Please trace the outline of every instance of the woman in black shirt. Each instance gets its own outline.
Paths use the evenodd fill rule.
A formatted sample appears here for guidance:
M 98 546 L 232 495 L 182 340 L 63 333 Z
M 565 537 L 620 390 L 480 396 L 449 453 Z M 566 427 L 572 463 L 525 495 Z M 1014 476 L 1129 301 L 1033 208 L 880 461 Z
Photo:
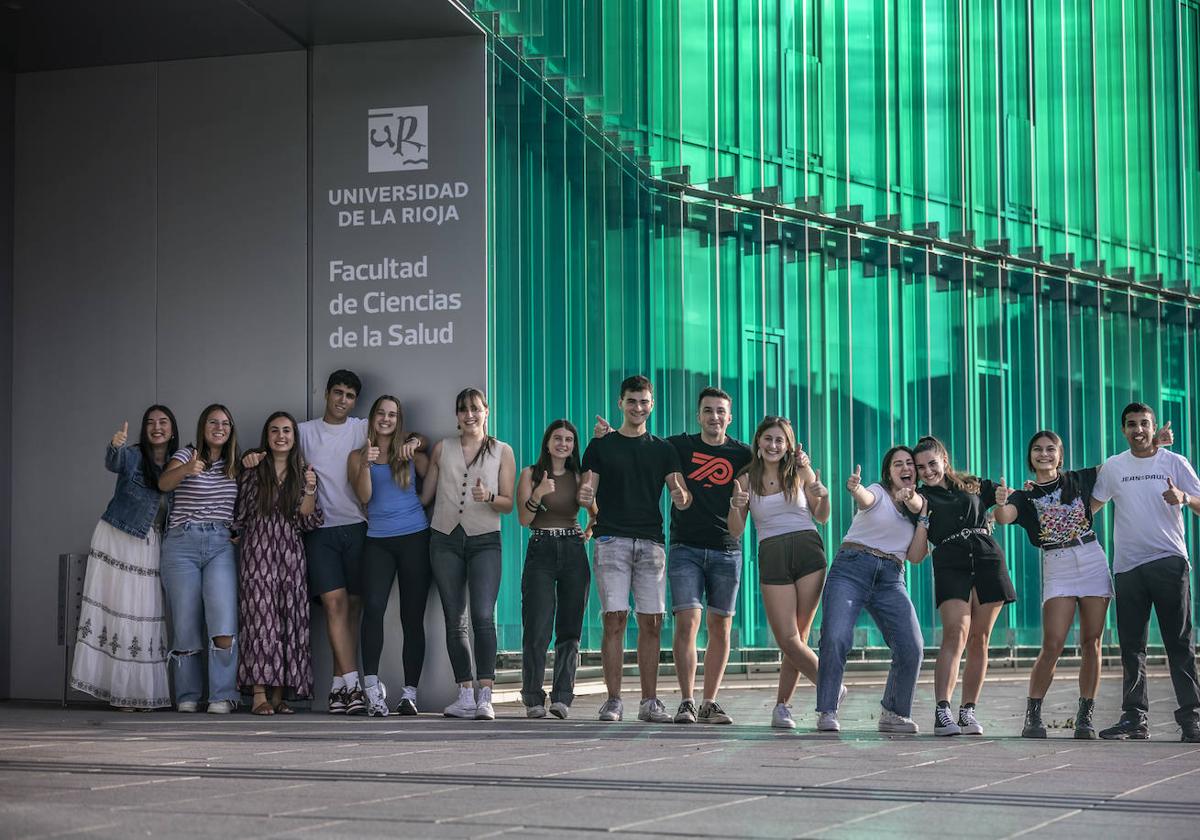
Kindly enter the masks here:
M 935 735 L 982 734 L 984 730 L 975 717 L 975 708 L 987 670 L 990 634 L 1002 607 L 1016 600 L 1002 550 L 991 535 L 987 511 L 997 503 L 997 493 L 1006 503 L 1008 488 L 954 471 L 945 447 L 936 437 L 922 437 L 914 449 L 915 463 L 922 486 L 919 491 L 924 501 L 914 538 L 913 552 L 918 552 L 925 541 L 932 545 L 936 601 L 944 630 L 935 671 Z M 962 697 L 957 723 L 950 714 L 950 702 L 964 648 L 966 652 Z

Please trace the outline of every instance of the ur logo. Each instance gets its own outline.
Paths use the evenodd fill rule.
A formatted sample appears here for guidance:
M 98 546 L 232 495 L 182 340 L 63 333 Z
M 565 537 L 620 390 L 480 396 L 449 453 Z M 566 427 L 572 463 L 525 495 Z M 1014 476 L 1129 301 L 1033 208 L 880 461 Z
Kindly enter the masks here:
M 372 173 L 428 169 L 428 106 L 411 106 L 413 107 L 373 109 L 368 110 L 368 171 Z
M 733 476 L 733 468 L 731 462 L 724 458 L 697 452 L 692 455 L 692 463 L 699 466 L 687 475 L 688 479 L 700 482 L 706 487 L 727 484 Z

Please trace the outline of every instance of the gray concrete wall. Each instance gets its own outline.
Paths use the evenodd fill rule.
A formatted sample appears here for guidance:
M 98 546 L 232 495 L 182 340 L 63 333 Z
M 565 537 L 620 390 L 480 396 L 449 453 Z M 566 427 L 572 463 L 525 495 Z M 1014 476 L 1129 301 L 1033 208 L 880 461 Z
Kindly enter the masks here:
M 13 315 L 12 306 L 13 182 L 13 112 L 14 74 L 0 70 L 0 535 L 11 534 L 12 464 L 11 454 L 12 378 L 12 337 Z M 0 539 L 0 615 L 11 615 L 11 541 L 5 536 Z M 10 651 L 10 625 L 8 621 L 0 621 L 0 700 L 9 697 Z
M 11 660 L 13 698 L 56 698 L 62 690 L 63 649 L 56 645 L 57 554 L 84 551 L 113 486 L 101 460 L 106 439 L 126 419 L 134 429 L 146 404 L 163 401 L 176 411 L 184 443 L 193 438 L 197 413 L 208 401 L 222 401 L 232 409 L 241 439 L 256 441 L 262 420 L 276 406 L 302 413 L 307 379 L 307 58 L 297 52 L 18 75 L 16 82 L 16 154 L 12 393 L 31 395 L 12 411 L 12 471 L 21 481 L 12 503 Z

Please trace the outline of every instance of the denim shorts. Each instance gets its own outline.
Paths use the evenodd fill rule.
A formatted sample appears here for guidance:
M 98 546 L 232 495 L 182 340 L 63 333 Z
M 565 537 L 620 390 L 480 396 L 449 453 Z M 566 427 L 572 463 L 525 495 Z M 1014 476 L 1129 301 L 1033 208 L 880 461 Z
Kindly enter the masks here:
M 708 611 L 723 616 L 734 616 L 739 588 L 742 564 L 742 552 L 738 550 L 724 550 L 698 547 L 682 544 L 673 544 L 670 548 L 668 560 L 668 573 L 673 614 L 682 610 L 699 609 L 703 606 L 702 598 L 706 596 Z
M 663 544 L 650 540 L 611 536 L 596 537 L 593 559 L 594 573 L 602 612 L 628 612 L 631 593 L 635 612 L 641 614 L 665 614 L 665 575 L 666 557 Z
M 304 535 L 309 587 L 310 594 L 314 597 L 345 588 L 350 595 L 360 596 L 363 592 L 364 559 L 367 522 L 360 522 L 346 525 L 319 528 Z

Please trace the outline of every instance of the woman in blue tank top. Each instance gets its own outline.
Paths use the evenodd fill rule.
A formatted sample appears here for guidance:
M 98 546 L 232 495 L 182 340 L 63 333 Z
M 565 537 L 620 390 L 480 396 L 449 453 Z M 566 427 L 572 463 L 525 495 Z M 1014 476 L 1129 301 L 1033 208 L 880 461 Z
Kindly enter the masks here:
M 366 447 L 351 453 L 348 462 L 349 480 L 359 500 L 366 506 L 368 526 L 364 556 L 364 585 L 361 642 L 369 716 L 388 716 L 385 685 L 377 678 L 384 638 L 384 618 L 394 579 L 399 579 L 400 614 L 403 632 L 402 653 L 404 686 L 396 714 L 417 715 L 416 692 L 423 666 L 425 646 L 424 617 L 431 580 L 429 553 L 429 522 L 419 496 L 418 482 L 425 476 L 429 458 L 418 450 L 420 439 L 409 441 L 402 407 L 396 396 L 384 395 L 376 399 L 370 411 Z

